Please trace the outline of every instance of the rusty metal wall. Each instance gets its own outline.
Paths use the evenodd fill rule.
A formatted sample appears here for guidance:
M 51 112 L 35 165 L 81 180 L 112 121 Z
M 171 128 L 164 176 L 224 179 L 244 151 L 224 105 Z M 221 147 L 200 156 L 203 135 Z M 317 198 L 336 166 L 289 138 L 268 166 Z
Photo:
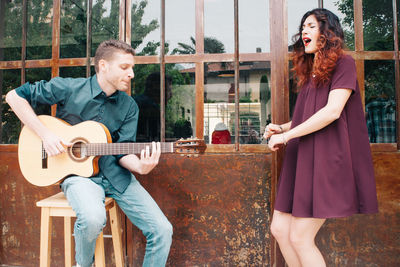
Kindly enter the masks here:
M 208 154 L 195 158 L 189 159 L 174 155 L 170 155 L 161 161 L 161 168 L 157 168 L 151 176 L 138 177 L 144 187 L 148 189 L 169 219 L 174 227 L 173 243 L 167 266 L 268 266 L 270 241 L 268 228 L 270 209 L 269 201 L 270 183 L 270 155 L 262 154 Z M 132 243 L 132 247 L 128 250 L 131 266 L 141 266 L 144 253 L 144 242 L 142 234 L 134 227 L 133 231 L 128 231 L 128 244 Z
M 356 215 L 348 218 L 328 220 L 319 233 L 317 237 L 317 243 L 322 248 L 322 252 L 327 262 L 327 266 L 365 267 L 370 266 L 378 267 L 383 266 L 400 266 L 400 166 L 400 153 L 378 152 L 374 152 L 373 156 L 376 178 L 379 208 L 379 213 L 375 215 Z
M 174 226 L 174 239 L 167 266 L 269 266 L 271 242 L 268 228 L 271 210 L 269 200 L 271 158 L 269 154 L 253 153 L 244 154 L 227 153 L 223 154 L 208 154 L 195 158 L 186 158 L 175 155 L 163 155 L 158 168 L 149 175 L 138 178 L 153 196 Z M 399 239 L 400 227 L 399 201 L 400 197 L 400 153 L 373 152 L 376 173 L 380 213 L 376 215 L 357 215 L 349 218 L 329 220 L 317 236 L 317 243 L 321 248 L 329 266 L 400 266 L 400 243 Z M 0 264 L 12 266 L 38 266 L 39 254 L 40 209 L 35 206 L 35 202 L 59 191 L 57 186 L 42 188 L 33 186 L 26 182 L 20 173 L 17 161 L 16 146 L 1 146 L 0 161 L 0 219 L 1 225 Z M 128 223 L 123 232 L 128 244 L 125 246 L 130 266 L 141 266 L 145 243 L 143 236 L 135 227 Z M 63 221 L 59 218 L 54 218 L 52 266 L 63 266 Z M 106 256 L 110 266 L 114 266 L 113 261 L 111 240 L 106 240 Z

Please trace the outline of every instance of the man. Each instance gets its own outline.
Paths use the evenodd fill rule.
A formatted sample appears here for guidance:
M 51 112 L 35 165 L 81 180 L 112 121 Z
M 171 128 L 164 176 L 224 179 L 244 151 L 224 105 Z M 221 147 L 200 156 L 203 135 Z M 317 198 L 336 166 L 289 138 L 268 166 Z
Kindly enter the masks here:
M 133 70 L 135 53 L 132 47 L 121 41 L 109 40 L 100 44 L 96 52 L 95 59 L 96 75 L 89 78 L 54 78 L 48 82 L 42 81 L 31 84 L 27 83 L 7 94 L 6 99 L 13 110 L 22 122 L 31 129 L 42 139 L 44 148 L 50 157 L 66 152 L 66 147 L 71 146 L 68 140 L 63 140 L 48 129 L 40 122 L 33 109 L 38 104 L 57 105 L 56 116 L 73 125 L 83 121 L 90 120 L 101 122 L 108 128 L 114 142 L 134 142 L 136 137 L 138 114 L 138 108 L 134 100 L 122 91 L 128 90 L 130 81 L 134 76 Z M 147 243 L 143 266 L 165 266 L 172 240 L 172 226 L 152 198 L 131 173 L 148 174 L 158 163 L 161 151 L 160 144 L 152 142 L 152 153 L 148 147 L 141 152 L 140 158 L 132 154 L 128 155 L 106 156 L 101 157 L 99 161 L 100 171 L 98 175 L 88 178 L 73 176 L 69 177 L 62 182 L 61 187 L 77 216 L 74 230 L 75 236 L 76 258 L 78 266 L 85 267 L 91 266 L 93 262 L 96 238 L 106 224 L 106 214 L 104 204 L 105 195 L 115 199 L 120 207 L 127 216 L 143 233 L 147 239 Z

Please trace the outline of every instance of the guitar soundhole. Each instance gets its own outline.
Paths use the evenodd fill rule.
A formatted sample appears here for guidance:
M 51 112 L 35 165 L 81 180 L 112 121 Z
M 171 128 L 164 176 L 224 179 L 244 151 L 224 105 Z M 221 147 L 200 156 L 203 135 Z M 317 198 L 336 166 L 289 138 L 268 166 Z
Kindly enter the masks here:
M 87 144 L 86 140 L 80 139 L 76 139 L 72 141 L 73 145 L 71 146 L 69 150 L 69 154 L 72 159 L 76 161 L 82 161 L 86 160 L 87 156 L 87 148 L 86 144 Z

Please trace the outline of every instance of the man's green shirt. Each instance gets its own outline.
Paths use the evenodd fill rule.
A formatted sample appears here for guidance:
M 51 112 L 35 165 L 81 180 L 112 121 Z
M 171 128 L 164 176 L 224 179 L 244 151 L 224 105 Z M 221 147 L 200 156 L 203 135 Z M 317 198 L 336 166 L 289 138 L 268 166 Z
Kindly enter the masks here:
M 16 89 L 17 94 L 26 99 L 34 109 L 40 104 L 46 104 L 50 105 L 57 104 L 57 109 L 56 116 L 72 125 L 89 120 L 97 121 L 105 125 L 108 129 L 111 135 L 113 142 L 134 142 L 136 139 L 137 125 L 139 113 L 138 107 L 134 100 L 124 92 L 117 91 L 112 95 L 107 97 L 98 84 L 96 75 L 89 78 L 62 78 L 58 77 L 54 78 L 49 81 L 41 81 L 33 83 L 27 83 Z M 131 181 L 131 173 L 126 169 L 119 165 L 118 161 L 123 155 L 116 155 L 114 156 L 102 156 L 99 161 L 100 175 L 106 177 L 118 191 L 123 192 Z

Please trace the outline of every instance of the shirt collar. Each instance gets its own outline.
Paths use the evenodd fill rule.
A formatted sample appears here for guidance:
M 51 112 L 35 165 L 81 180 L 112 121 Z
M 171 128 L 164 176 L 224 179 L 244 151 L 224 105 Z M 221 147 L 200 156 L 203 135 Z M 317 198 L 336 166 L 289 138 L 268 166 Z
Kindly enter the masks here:
M 96 75 L 92 76 L 91 81 L 92 93 L 92 97 L 93 99 L 102 94 L 103 92 L 103 91 L 98 83 L 97 79 L 97 75 L 95 74 Z M 116 92 L 111 95 L 112 96 L 107 97 L 108 100 L 116 102 L 118 98 L 118 96 L 120 92 L 117 90 Z M 106 95 L 104 94 L 103 94 L 104 96 Z

